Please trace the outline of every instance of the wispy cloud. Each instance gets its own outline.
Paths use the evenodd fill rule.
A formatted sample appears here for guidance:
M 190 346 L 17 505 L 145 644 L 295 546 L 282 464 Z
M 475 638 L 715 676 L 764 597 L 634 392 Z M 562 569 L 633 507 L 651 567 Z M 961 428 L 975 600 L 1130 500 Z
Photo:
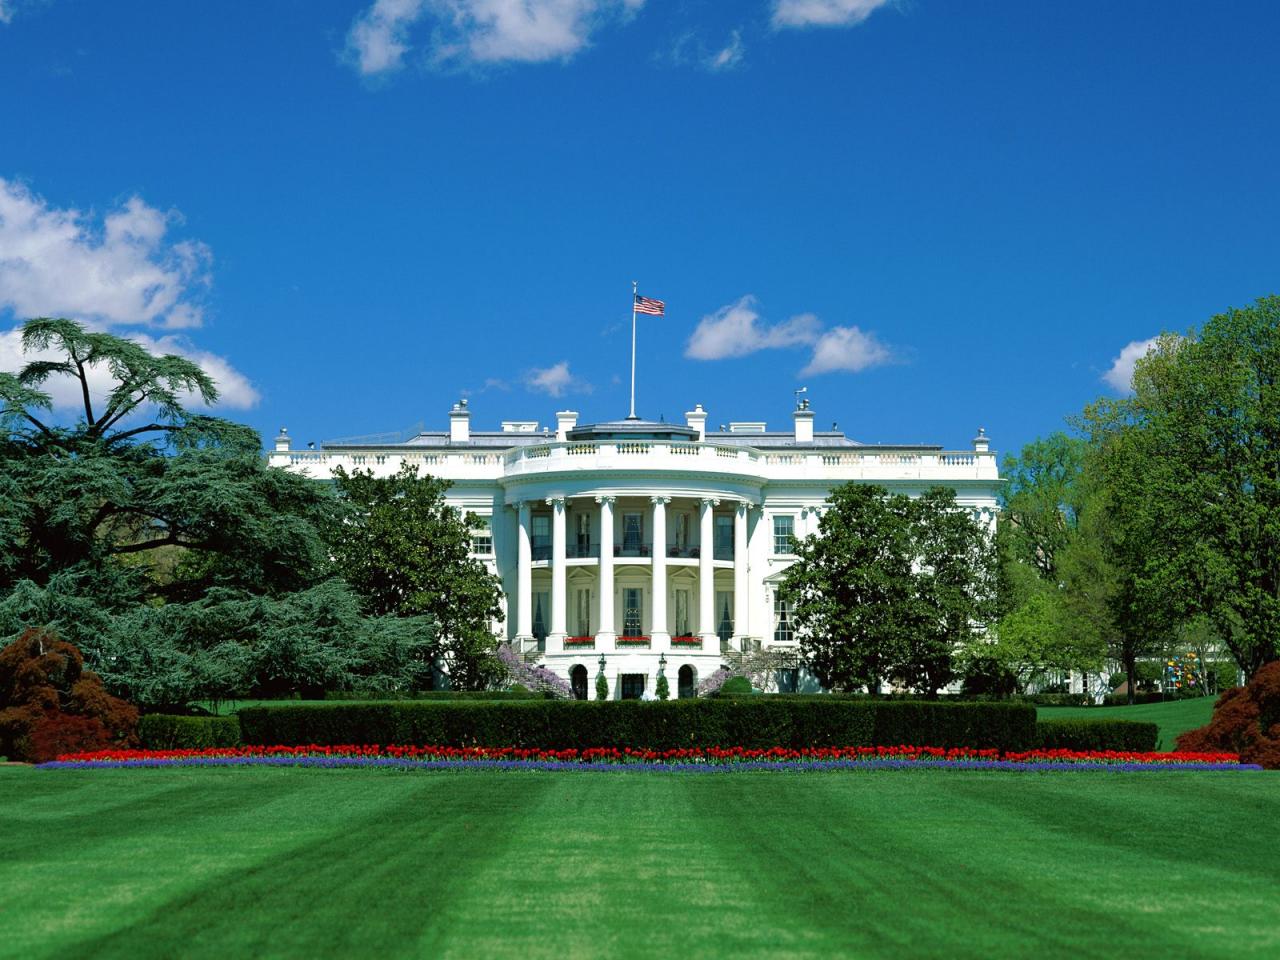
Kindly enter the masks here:
M 250 409 L 260 401 L 260 395 L 251 382 L 224 357 L 198 348 L 179 335 L 169 334 L 158 338 L 136 333 L 128 336 L 155 356 L 174 354 L 190 359 L 215 381 L 219 392 L 218 407 L 233 409 Z M 0 371 L 16 372 L 27 363 L 43 359 L 64 359 L 53 351 L 23 352 L 20 328 L 0 331 Z M 83 400 L 78 379 L 67 376 L 53 376 L 42 387 L 52 398 L 55 409 L 76 411 L 82 409 Z M 102 409 L 102 401 L 116 382 L 105 365 L 99 364 L 88 369 L 89 387 L 97 409 Z M 189 393 L 184 399 L 188 404 L 201 405 L 200 398 Z
M 799 374 L 803 376 L 839 371 L 854 372 L 893 361 L 892 351 L 872 334 L 854 326 L 835 326 L 827 329 L 813 313 L 799 314 L 775 325 L 762 321 L 753 296 L 747 295 L 702 318 L 686 345 L 685 356 L 692 359 L 715 360 L 745 356 L 762 350 L 798 347 L 811 347 L 811 360 Z
M 569 393 L 591 393 L 593 389 L 591 384 L 581 380 L 573 375 L 568 361 L 561 361 L 546 368 L 534 368 L 525 375 L 524 384 L 529 391 L 545 393 L 553 397 L 559 397 Z
M 1122 348 L 1118 356 L 1114 359 L 1111 367 L 1100 378 L 1120 394 L 1132 391 L 1132 380 L 1137 361 L 1146 356 L 1158 343 L 1158 336 L 1144 340 L 1131 342 Z
M 440 66 L 513 62 L 533 63 L 569 59 L 589 44 L 592 34 L 605 23 L 627 20 L 640 10 L 646 0 L 378 0 L 355 19 L 347 39 L 347 54 L 360 73 L 367 76 L 385 74 L 400 68 L 413 45 L 412 31 L 421 21 L 430 62 Z
M 863 22 L 877 10 L 889 4 L 894 0 L 773 0 L 772 24 L 776 28 L 823 26 L 851 26 Z
M 204 320 L 200 299 L 210 282 L 211 251 L 199 241 L 171 241 L 168 229 L 182 218 L 176 213 L 160 211 L 136 196 L 100 217 L 73 208 L 56 208 L 21 184 L 0 178 L 0 314 L 11 313 L 16 321 L 36 316 L 66 316 L 101 330 L 141 326 L 169 331 L 158 335 L 134 334 L 130 336 L 155 355 L 174 353 L 193 360 L 217 381 L 223 406 L 242 409 L 256 405 L 259 395 L 249 380 L 221 356 L 202 350 L 172 330 L 199 327 Z M 19 329 L 0 330 L 0 370 L 12 372 L 36 357 L 23 355 Z M 46 385 L 58 406 L 80 402 L 74 381 L 54 379 Z M 92 370 L 94 386 L 105 389 L 111 375 L 106 369 Z
M 0 309 L 8 308 L 21 316 L 64 315 L 111 324 L 145 324 L 173 328 L 197 327 L 204 320 L 199 298 L 209 282 L 210 249 L 196 241 L 169 242 L 166 235 L 171 224 L 181 221 L 177 213 L 159 211 L 135 196 L 97 221 L 95 217 L 76 209 L 56 209 L 22 185 L 0 178 Z
M 892 358 L 890 350 L 871 333 L 863 331 L 857 326 L 836 326 L 823 333 L 815 344 L 811 361 L 800 373 L 801 377 L 831 372 L 859 372 L 867 368 L 888 363 Z
M 0 26 L 11 22 L 13 15 L 13 7 L 10 0 L 0 0 Z
M 734 29 L 731 33 L 725 46 L 707 56 L 703 60 L 703 65 L 709 70 L 716 72 L 732 69 L 740 65 L 743 60 L 745 52 L 740 29 Z

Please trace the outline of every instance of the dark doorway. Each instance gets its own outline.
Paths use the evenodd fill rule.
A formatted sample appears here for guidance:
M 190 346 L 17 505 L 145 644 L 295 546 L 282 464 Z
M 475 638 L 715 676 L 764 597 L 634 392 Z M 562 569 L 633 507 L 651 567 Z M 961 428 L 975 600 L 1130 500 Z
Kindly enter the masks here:
M 692 698 L 696 695 L 695 680 L 695 674 L 692 666 L 687 664 L 680 667 L 678 673 L 678 699 Z
M 646 674 L 622 674 L 621 679 L 621 699 L 641 699 L 645 690 Z
M 586 700 L 588 687 L 587 684 L 587 671 L 584 665 L 579 664 L 573 666 L 570 671 L 570 679 L 573 696 L 577 700 Z

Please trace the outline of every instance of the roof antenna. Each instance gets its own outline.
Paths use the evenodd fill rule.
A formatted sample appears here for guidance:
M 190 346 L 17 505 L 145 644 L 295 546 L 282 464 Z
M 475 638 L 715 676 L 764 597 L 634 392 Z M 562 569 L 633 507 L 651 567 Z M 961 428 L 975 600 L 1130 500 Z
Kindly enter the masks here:
M 807 386 L 796 389 L 794 392 L 796 400 L 796 409 L 808 409 L 808 399 L 802 399 L 802 395 L 807 393 Z

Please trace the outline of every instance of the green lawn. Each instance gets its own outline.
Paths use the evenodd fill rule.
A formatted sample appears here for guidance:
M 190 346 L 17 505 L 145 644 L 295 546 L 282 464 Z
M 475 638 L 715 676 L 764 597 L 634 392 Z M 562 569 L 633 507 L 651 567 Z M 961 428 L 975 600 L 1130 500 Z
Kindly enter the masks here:
M 1280 955 L 1280 849 L 1272 827 L 1280 818 L 1280 775 L 1247 773 L 1015 774 L 926 771 L 819 774 L 637 774 L 453 773 L 280 769 L 49 771 L 0 767 L 0 955 L 25 958 L 313 956 L 574 958 L 599 956 L 746 957 L 1272 957 Z
M 1101 707 L 1041 707 L 1036 709 L 1040 719 L 1089 718 L 1120 719 L 1155 723 L 1159 726 L 1160 740 L 1156 749 L 1165 750 L 1175 750 L 1175 738 L 1182 732 L 1206 725 L 1210 720 L 1216 697 L 1202 697 L 1193 699 L 1129 706 Z

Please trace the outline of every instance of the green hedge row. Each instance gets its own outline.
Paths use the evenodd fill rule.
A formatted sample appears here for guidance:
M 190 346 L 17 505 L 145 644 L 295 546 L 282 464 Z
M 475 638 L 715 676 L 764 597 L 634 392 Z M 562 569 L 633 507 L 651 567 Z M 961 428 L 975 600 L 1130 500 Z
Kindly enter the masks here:
M 235 746 L 241 743 L 241 735 L 239 722 L 236 716 L 186 716 L 155 714 L 148 714 L 140 718 L 138 730 L 141 748 L 155 750 L 198 749 Z
M 249 744 L 411 744 L 513 746 L 548 748 L 627 747 L 661 749 L 694 746 L 790 747 L 868 745 L 974 746 L 1019 750 L 1035 745 L 1036 728 L 1034 707 L 1013 704 L 882 701 L 818 697 L 801 699 L 732 697 L 661 702 L 525 701 L 411 701 L 254 706 L 239 710 L 243 741 Z
M 1155 750 L 1158 737 L 1158 727 L 1156 723 L 1119 720 L 1086 718 L 1088 719 L 1059 719 L 1039 720 L 1036 725 L 1036 738 L 1040 747 L 1048 749 L 1106 750 L 1146 752 Z
M 435 690 L 431 691 L 396 692 L 366 691 L 325 691 L 324 701 L 346 702 L 391 701 L 454 701 L 535 700 L 548 699 L 542 693 L 530 691 L 476 691 L 454 690 Z

